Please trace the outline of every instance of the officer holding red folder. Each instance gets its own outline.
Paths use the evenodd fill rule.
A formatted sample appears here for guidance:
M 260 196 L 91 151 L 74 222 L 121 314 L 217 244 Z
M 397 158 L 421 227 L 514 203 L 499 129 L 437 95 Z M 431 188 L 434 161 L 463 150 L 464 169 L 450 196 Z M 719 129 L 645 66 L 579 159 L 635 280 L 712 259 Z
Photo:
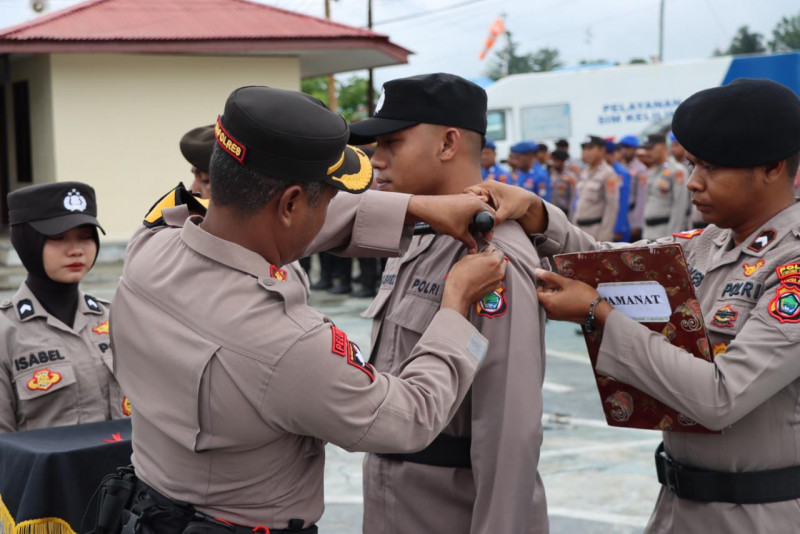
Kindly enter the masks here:
M 655 458 L 662 488 L 646 533 L 786 533 L 800 530 L 800 205 L 793 195 L 793 179 L 800 163 L 800 99 L 786 87 L 768 80 L 745 79 L 695 94 L 677 108 L 672 129 L 693 164 L 687 185 L 693 202 L 709 226 L 705 229 L 677 233 L 658 242 L 678 242 L 683 247 L 715 359 L 711 362 L 698 358 L 612 308 L 590 285 L 539 270 L 539 299 L 551 318 L 581 323 L 603 331 L 596 369 L 599 373 L 633 385 L 721 435 L 708 435 L 666 432 Z M 599 242 L 569 223 L 562 211 L 525 192 L 494 183 L 484 183 L 471 189 L 492 199 L 497 208 L 497 219 L 517 218 L 535 242 L 541 256 L 622 246 Z

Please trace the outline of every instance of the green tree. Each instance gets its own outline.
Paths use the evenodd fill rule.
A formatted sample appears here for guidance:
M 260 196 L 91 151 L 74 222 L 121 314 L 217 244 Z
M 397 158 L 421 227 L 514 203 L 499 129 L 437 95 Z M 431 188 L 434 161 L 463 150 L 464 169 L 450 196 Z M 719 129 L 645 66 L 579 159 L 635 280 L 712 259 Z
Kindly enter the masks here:
M 628 64 L 631 65 L 642 64 L 646 64 L 649 62 L 645 59 L 641 58 L 632 58 L 629 62 Z
M 367 90 L 368 80 L 357 76 L 353 76 L 344 82 L 335 79 L 335 86 L 337 94 L 338 106 L 337 112 L 349 121 L 367 118 Z M 327 83 L 327 75 L 301 79 L 301 91 L 311 95 L 329 105 Z M 377 94 L 373 90 L 374 100 L 377 100 Z
M 758 32 L 750 32 L 746 25 L 739 28 L 733 38 L 728 48 L 724 51 L 718 49 L 714 51 L 714 56 L 742 54 L 757 53 L 767 51 L 763 43 L 764 36 Z
M 796 50 L 800 50 L 800 12 L 792 17 L 783 17 L 773 31 L 773 39 L 769 43 L 771 50 L 776 52 Z
M 493 55 L 485 72 L 486 76 L 495 81 L 509 74 L 513 74 L 550 71 L 561 66 L 558 49 L 542 48 L 533 53 L 523 54 L 519 52 L 518 43 L 514 41 L 511 32 L 505 32 L 505 45 Z

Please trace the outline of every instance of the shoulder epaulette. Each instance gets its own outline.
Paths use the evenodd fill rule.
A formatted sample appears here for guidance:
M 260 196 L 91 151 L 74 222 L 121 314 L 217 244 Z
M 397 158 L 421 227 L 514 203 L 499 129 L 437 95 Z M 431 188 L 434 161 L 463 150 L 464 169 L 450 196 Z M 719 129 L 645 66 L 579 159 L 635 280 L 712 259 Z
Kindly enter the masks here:
M 181 205 L 187 205 L 190 213 L 198 215 L 205 215 L 209 201 L 196 197 L 189 191 L 185 187 L 181 182 L 175 188 L 160 198 L 149 210 L 143 221 L 144 226 L 151 228 L 166 225 L 162 212 L 166 209 Z

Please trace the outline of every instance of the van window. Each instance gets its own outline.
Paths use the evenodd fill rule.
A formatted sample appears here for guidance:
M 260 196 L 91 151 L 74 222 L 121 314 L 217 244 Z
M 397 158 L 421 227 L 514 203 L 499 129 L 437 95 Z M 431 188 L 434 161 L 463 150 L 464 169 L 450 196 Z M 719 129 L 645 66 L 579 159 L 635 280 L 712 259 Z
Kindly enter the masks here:
M 571 124 L 570 103 L 527 107 L 521 109 L 522 139 L 540 141 L 550 139 L 567 138 L 571 137 Z
M 497 111 L 489 111 L 487 114 L 487 128 L 486 139 L 492 141 L 502 141 L 506 139 L 506 122 L 505 111 L 501 110 Z

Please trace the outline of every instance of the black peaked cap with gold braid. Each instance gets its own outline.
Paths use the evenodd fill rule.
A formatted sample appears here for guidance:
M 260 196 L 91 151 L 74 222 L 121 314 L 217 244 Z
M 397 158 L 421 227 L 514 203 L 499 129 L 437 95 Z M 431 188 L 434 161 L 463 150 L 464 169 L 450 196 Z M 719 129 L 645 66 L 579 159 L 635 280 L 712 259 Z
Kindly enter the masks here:
M 372 169 L 369 159 L 362 150 L 346 145 L 350 134 L 347 122 L 340 116 L 330 110 L 319 100 L 303 93 L 258 86 L 237 88 L 229 97 L 222 116 L 218 117 L 215 127 L 215 138 L 220 147 L 240 164 L 275 178 L 295 182 L 324 182 L 348 193 L 360 193 L 368 189 L 372 180 Z

